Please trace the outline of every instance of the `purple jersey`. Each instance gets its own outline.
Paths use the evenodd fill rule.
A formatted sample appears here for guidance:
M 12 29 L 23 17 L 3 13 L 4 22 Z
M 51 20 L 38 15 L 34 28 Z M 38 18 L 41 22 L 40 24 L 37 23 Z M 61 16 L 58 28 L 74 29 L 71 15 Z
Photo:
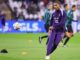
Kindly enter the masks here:
M 59 11 L 54 11 L 52 15 L 51 21 L 50 25 L 53 26 L 55 31 L 58 31 L 63 32 L 65 29 L 65 25 L 66 17 L 66 13 L 64 11 L 58 10 Z M 62 13 L 63 13 L 63 14 L 62 15 Z

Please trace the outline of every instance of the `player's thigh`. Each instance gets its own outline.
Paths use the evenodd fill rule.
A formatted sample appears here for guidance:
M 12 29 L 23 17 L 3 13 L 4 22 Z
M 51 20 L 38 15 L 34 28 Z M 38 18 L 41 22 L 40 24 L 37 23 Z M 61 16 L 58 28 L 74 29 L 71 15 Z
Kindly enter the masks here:
M 54 33 L 52 32 L 49 38 L 48 44 L 47 45 L 47 49 L 50 50 L 53 48 L 54 41 L 55 37 L 56 34 L 52 34 Z
M 48 45 L 55 43 L 54 42 L 54 41 L 56 34 L 55 32 L 52 32 L 49 37 Z

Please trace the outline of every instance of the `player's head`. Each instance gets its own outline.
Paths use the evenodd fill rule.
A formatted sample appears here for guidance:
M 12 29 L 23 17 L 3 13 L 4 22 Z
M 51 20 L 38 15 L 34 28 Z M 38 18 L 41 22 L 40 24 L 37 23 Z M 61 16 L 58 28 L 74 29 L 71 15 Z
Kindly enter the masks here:
M 69 10 L 69 5 L 68 4 L 64 4 L 64 8 L 65 10 Z
M 74 12 L 77 8 L 76 5 L 72 5 L 72 9 Z
M 54 3 L 54 8 L 55 10 L 59 10 L 61 6 L 61 3 L 58 1 Z
M 53 3 L 51 2 L 49 2 L 47 6 L 48 9 L 51 10 L 53 9 Z

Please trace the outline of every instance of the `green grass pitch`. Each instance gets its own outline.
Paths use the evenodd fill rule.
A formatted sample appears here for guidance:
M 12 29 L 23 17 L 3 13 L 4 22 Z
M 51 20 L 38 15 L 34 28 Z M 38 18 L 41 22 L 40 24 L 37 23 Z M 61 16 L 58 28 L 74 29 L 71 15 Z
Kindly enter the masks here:
M 0 60 L 45 60 L 46 50 L 46 45 L 45 42 L 46 44 L 46 39 L 43 40 L 42 44 L 39 44 L 38 39 L 39 36 L 42 36 L 46 34 L 40 33 L 36 34 L 32 33 L 26 33 L 24 34 L 0 34 L 0 51 L 2 49 L 6 49 L 9 51 L 7 52 L 9 53 L 5 54 L 0 53 Z M 61 43 L 59 48 L 57 48 L 57 49 L 51 56 L 51 60 L 80 60 L 80 33 L 78 33 L 74 35 L 75 36 L 71 38 L 68 44 L 68 47 L 65 48 L 60 46 L 62 45 Z

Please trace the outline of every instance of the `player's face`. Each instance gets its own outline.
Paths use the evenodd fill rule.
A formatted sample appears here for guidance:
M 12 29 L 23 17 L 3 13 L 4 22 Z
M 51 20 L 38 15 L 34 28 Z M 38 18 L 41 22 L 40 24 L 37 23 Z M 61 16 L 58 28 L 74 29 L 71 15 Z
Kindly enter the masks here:
M 69 5 L 67 5 L 65 9 L 68 10 L 69 10 Z
M 71 9 L 73 10 L 74 11 L 78 8 L 75 7 Z
M 60 5 L 57 3 L 54 4 L 54 9 L 57 10 L 61 9 L 60 8 Z
M 53 5 L 51 3 L 48 7 L 49 10 L 52 10 L 53 9 Z

